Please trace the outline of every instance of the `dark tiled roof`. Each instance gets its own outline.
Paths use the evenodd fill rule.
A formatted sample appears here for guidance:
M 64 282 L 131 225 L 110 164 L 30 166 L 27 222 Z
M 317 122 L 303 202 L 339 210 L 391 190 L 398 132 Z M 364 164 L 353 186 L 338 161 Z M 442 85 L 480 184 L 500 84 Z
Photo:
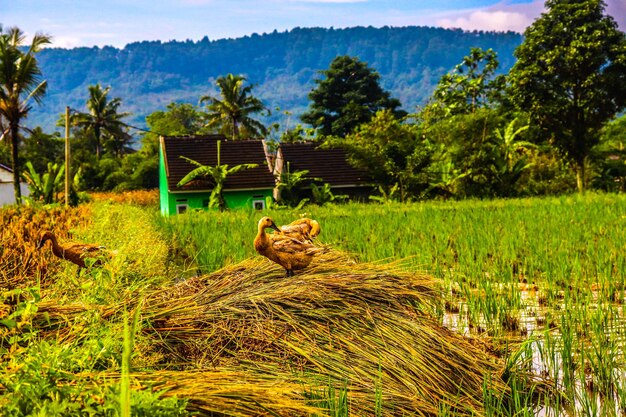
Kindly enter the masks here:
M 221 164 L 227 164 L 231 167 L 241 164 L 248 163 L 259 164 L 256 168 L 249 169 L 241 171 L 228 177 L 225 183 L 224 190 L 259 189 L 270 189 L 275 187 L 275 181 L 267 165 L 262 140 L 252 140 L 230 141 L 219 135 L 209 136 L 177 137 L 162 137 L 162 144 L 164 148 L 168 188 L 171 192 L 182 191 L 200 191 L 212 189 L 212 185 L 209 181 L 202 179 L 195 180 L 181 188 L 176 184 L 196 166 L 180 157 L 184 156 L 205 165 L 217 166 L 217 141 L 221 139 Z
M 283 163 L 282 170 L 287 171 L 287 162 L 289 162 L 289 168 L 291 172 L 303 170 L 308 170 L 309 172 L 307 176 L 313 178 L 321 178 L 323 183 L 328 183 L 332 186 L 351 186 L 366 185 L 370 182 L 366 173 L 351 166 L 346 160 L 346 155 L 344 149 L 317 149 L 319 143 L 305 142 L 281 144 L 280 151 L 282 155 Z

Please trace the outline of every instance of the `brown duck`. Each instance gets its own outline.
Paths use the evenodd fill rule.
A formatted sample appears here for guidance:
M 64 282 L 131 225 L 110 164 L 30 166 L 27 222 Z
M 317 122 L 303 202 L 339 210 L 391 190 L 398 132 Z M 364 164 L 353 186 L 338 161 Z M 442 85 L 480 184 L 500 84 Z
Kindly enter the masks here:
M 255 250 L 261 255 L 282 266 L 286 270 L 288 278 L 294 275 L 294 270 L 300 270 L 307 267 L 311 262 L 315 255 L 322 252 L 323 248 L 317 247 L 310 243 L 304 242 L 279 232 L 281 232 L 272 219 L 268 217 L 262 217 L 258 223 L 258 232 L 254 242 Z M 280 233 L 270 234 L 265 232 L 266 228 L 271 228 Z
M 50 240 L 52 243 L 52 253 L 59 258 L 69 261 L 77 265 L 81 268 L 85 268 L 86 266 L 85 260 L 88 258 L 95 258 L 93 265 L 101 265 L 103 261 L 103 258 L 108 258 L 112 256 L 112 252 L 106 250 L 104 246 L 92 244 L 70 243 L 64 245 L 60 245 L 54 233 L 50 231 L 44 231 L 41 235 L 37 243 L 37 248 L 39 249 L 43 247 L 46 241 Z
M 302 218 L 297 220 L 296 220 L 287 225 L 281 226 L 280 230 L 282 234 L 292 237 L 300 241 L 311 243 L 313 239 L 319 235 L 321 231 L 319 223 L 315 220 L 307 218 Z

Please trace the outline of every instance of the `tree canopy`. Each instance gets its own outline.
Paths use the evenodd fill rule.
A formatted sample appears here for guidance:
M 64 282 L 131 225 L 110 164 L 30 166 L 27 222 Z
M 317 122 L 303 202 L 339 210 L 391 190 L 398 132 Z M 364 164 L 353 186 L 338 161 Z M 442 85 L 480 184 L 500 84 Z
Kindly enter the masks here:
M 94 141 L 94 150 L 97 158 L 101 158 L 104 140 L 110 149 L 115 153 L 119 155 L 123 155 L 128 148 L 131 137 L 127 132 L 122 119 L 129 116 L 129 113 L 124 112 L 120 113 L 119 108 L 121 104 L 121 98 L 109 98 L 110 86 L 103 89 L 99 84 L 88 86 L 89 96 L 86 102 L 88 113 L 79 113 L 72 116 L 72 123 L 76 126 L 83 129 Z
M 311 125 L 322 135 L 330 135 L 342 137 L 352 132 L 358 126 L 369 121 L 377 111 L 386 109 L 392 111 L 396 117 L 403 117 L 407 113 L 398 109 L 401 104 L 399 100 L 390 97 L 390 93 L 383 90 L 379 83 L 380 75 L 373 69 L 356 57 L 344 56 L 339 56 L 332 61 L 328 70 L 319 71 L 325 78 L 315 80 L 317 87 L 308 95 L 311 101 L 309 110 L 301 116 L 302 121 Z
M 267 134 L 268 130 L 261 122 L 250 117 L 257 113 L 269 112 L 261 100 L 251 94 L 253 86 L 244 86 L 245 77 L 238 75 L 229 74 L 224 77 L 219 77 L 216 82 L 219 89 L 219 97 L 208 95 L 201 98 L 199 103 L 208 102 L 206 115 L 207 127 L 216 129 L 221 133 L 230 138 L 235 140 L 243 138 L 259 137 Z
M 546 5 L 548 11 L 526 28 L 524 42 L 514 51 L 518 60 L 510 72 L 510 94 L 513 101 L 522 111 L 528 112 L 532 120 L 541 127 L 549 139 L 576 168 L 578 191 L 583 192 L 585 185 L 585 160 L 598 142 L 602 126 L 626 106 L 626 35 L 618 30 L 614 19 L 604 14 L 605 4 L 600 0 L 547 0 Z
M 462 114 L 474 113 L 479 108 L 491 106 L 496 102 L 504 87 L 504 75 L 495 75 L 499 65 L 496 52 L 492 49 L 484 50 L 480 48 L 471 48 L 469 55 L 465 56 L 460 64 L 455 66 L 453 70 L 443 76 L 440 80 L 433 93 L 428 110 L 433 113 L 433 116 L 446 117 Z

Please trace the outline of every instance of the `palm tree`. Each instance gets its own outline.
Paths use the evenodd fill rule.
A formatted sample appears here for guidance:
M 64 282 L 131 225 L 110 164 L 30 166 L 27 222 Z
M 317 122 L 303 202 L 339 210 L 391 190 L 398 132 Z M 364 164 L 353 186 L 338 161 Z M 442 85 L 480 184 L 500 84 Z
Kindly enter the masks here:
M 108 97 L 111 87 L 101 88 L 100 84 L 89 86 L 89 97 L 86 103 L 89 113 L 82 113 L 76 114 L 73 118 L 74 125 L 83 128 L 88 132 L 92 133 L 95 140 L 95 147 L 97 158 L 100 159 L 102 151 L 103 140 L 106 136 L 113 141 L 115 149 L 119 148 L 116 153 L 123 150 L 129 136 L 123 127 L 125 126 L 121 119 L 130 115 L 129 113 L 118 113 L 118 109 L 121 104 L 121 98 L 114 98 L 109 101 Z M 123 145 L 119 146 L 115 146 L 118 143 Z
M 26 50 L 24 33 L 18 27 L 11 27 L 5 33 L 0 25 L 0 125 L 7 125 L 4 130 L 10 139 L 15 199 L 17 204 L 21 204 L 20 175 L 20 169 L 18 156 L 19 132 L 22 119 L 26 118 L 31 108 L 32 99 L 39 104 L 46 92 L 47 84 L 45 80 L 41 80 L 42 74 L 34 55 L 45 45 L 51 43 L 51 37 L 40 33 L 35 34 L 30 45 Z
M 251 114 L 262 112 L 270 112 L 264 105 L 261 100 L 251 95 L 252 86 L 243 86 L 244 81 L 246 81 L 246 77 L 229 74 L 225 77 L 219 77 L 216 82 L 220 92 L 220 97 L 206 96 L 201 97 L 200 103 L 209 102 L 207 106 L 207 127 L 216 127 L 227 136 L 235 140 L 245 136 L 258 136 L 267 134 L 267 128 L 258 121 L 251 118 Z

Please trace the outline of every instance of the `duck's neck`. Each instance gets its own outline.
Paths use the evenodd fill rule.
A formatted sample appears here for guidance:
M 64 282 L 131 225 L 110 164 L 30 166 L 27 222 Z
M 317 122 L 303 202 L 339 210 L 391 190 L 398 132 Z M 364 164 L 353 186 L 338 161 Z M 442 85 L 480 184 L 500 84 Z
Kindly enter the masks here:
M 47 239 L 51 241 L 52 246 L 52 250 L 55 255 L 60 257 L 64 251 L 62 247 L 59 244 L 57 240 L 55 235 L 51 234 L 46 237 Z
M 258 230 L 257 236 L 255 240 L 256 241 L 258 245 L 262 245 L 263 246 L 267 245 L 269 241 L 267 233 L 265 231 L 265 227 L 259 225 Z

